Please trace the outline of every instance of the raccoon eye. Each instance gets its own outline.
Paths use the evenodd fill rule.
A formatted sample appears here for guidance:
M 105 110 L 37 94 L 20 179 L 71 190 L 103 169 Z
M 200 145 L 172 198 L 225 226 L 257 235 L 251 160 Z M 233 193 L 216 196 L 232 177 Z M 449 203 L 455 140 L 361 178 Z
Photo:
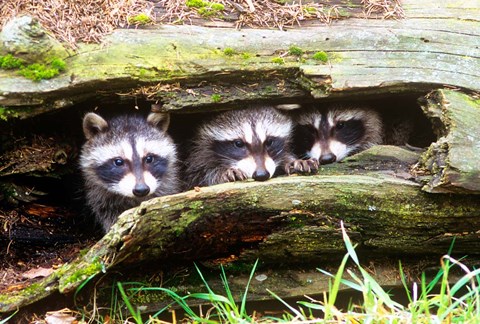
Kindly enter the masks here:
M 336 127 L 337 130 L 340 130 L 344 128 L 345 126 L 345 122 L 340 122 L 338 123 L 337 123 L 335 127 Z
M 114 165 L 119 167 L 124 165 L 124 160 L 120 158 L 116 158 L 116 160 L 115 158 L 113 162 L 114 164 Z
M 265 142 L 265 145 L 268 147 L 272 146 L 274 142 L 275 141 L 271 138 L 267 138 Z
M 149 164 L 154 162 L 154 156 L 150 155 L 146 156 L 144 160 L 146 161 L 144 162 Z
M 241 140 L 235 140 L 233 143 L 235 147 L 239 148 L 243 148 L 245 145 L 245 143 Z

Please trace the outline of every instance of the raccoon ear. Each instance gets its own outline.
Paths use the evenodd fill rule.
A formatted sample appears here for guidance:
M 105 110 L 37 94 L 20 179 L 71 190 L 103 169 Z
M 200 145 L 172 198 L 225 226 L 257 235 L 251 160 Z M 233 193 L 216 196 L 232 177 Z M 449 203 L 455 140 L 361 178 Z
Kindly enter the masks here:
M 170 115 L 169 113 L 161 112 L 153 112 L 148 115 L 147 120 L 147 121 L 151 126 L 156 127 L 165 132 L 167 131 L 170 121 Z
M 94 113 L 87 113 L 84 118 L 83 121 L 83 131 L 86 138 L 89 139 L 95 136 L 100 133 L 104 132 L 108 127 L 108 123 L 100 116 Z

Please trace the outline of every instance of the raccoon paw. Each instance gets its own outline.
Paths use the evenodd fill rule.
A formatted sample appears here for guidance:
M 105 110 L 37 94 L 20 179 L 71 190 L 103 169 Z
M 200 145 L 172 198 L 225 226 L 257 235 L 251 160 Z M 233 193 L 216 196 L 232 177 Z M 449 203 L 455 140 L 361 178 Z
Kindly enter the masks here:
M 294 173 L 312 173 L 317 171 L 319 166 L 318 160 L 317 159 L 313 159 L 303 160 L 298 159 L 291 162 L 287 164 L 285 168 L 287 173 L 287 174 Z
M 248 179 L 248 176 L 242 171 L 238 169 L 231 168 L 226 170 L 222 177 L 222 181 L 225 182 L 229 182 L 240 181 Z

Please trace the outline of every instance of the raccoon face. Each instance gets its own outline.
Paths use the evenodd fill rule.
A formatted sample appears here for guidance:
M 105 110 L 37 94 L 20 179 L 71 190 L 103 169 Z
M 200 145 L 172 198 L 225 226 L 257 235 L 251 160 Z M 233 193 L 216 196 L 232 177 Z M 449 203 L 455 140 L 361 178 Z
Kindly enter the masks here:
M 285 153 L 285 149 L 289 144 L 290 134 L 292 126 L 290 120 L 272 108 L 265 108 L 263 109 L 249 109 L 238 111 L 231 111 L 224 114 L 220 120 L 216 120 L 215 124 L 223 127 L 208 128 L 204 129 L 212 135 L 211 149 L 218 159 L 218 163 L 227 167 L 239 170 L 248 178 L 252 178 L 258 181 L 263 181 L 267 180 L 273 176 L 278 166 L 282 163 Z
M 156 148 L 157 142 L 131 138 L 121 142 L 114 146 L 109 146 L 100 147 L 91 154 L 94 156 L 103 156 L 103 162 L 94 167 L 97 176 L 109 190 L 121 195 L 129 197 L 143 197 L 155 192 L 158 186 L 160 181 L 168 168 L 168 160 L 165 156 L 164 152 Z
M 153 195 L 158 188 L 171 163 L 175 160 L 175 148 L 169 139 L 158 126 L 158 121 L 151 118 L 147 122 L 138 118 L 126 118 L 113 120 L 108 123 L 96 114 L 90 113 L 84 118 L 84 130 L 87 140 L 81 162 L 86 178 L 97 185 L 113 193 L 123 196 L 140 198 Z
M 339 161 L 352 154 L 381 142 L 382 123 L 378 114 L 374 110 L 355 108 L 346 109 L 334 108 L 320 110 L 310 110 L 299 116 L 297 125 L 295 131 L 296 152 L 302 158 L 313 158 L 318 160 L 320 164 L 327 164 Z

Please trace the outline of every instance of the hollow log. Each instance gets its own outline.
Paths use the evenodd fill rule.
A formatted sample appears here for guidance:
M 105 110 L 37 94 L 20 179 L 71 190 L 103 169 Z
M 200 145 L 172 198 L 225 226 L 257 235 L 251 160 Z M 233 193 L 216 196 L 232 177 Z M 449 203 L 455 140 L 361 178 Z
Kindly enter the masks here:
M 480 154 L 480 100 L 454 91 L 438 90 L 426 96 L 422 107 L 427 116 L 431 119 L 439 138 L 436 142 L 431 145 L 427 152 L 423 155 L 419 169 L 425 169 L 431 176 L 428 182 L 423 188 L 427 192 L 462 193 L 476 194 L 480 193 L 480 164 L 479 160 Z
M 201 108 L 259 100 L 295 101 L 314 98 L 345 98 L 353 96 L 383 96 L 395 93 L 424 93 L 445 85 L 463 89 L 480 90 L 480 38 L 478 34 L 480 10 L 476 1 L 463 2 L 457 7 L 441 4 L 410 0 L 402 2 L 406 19 L 393 20 L 343 19 L 331 24 L 285 31 L 250 29 L 239 30 L 210 28 L 195 26 L 173 26 L 165 25 L 155 29 L 119 29 L 99 45 L 80 45 L 78 51 L 65 58 L 67 65 L 65 73 L 53 79 L 36 82 L 25 79 L 12 71 L 0 70 L 0 104 L 6 108 L 4 116 L 17 116 L 23 118 L 68 107 L 92 99 L 129 94 L 133 97 L 162 102 L 165 110 L 197 111 Z M 299 46 L 305 54 L 299 57 L 288 53 L 291 45 Z M 326 52 L 328 60 L 324 62 L 312 59 L 315 52 Z M 233 50 L 233 56 L 223 53 L 226 48 Z
M 0 297 L 0 309 L 5 312 L 40 299 L 55 291 L 66 293 L 74 290 L 88 277 L 116 267 L 126 267 L 153 260 L 157 263 L 206 260 L 234 255 L 239 261 L 251 261 L 257 258 L 268 264 L 298 264 L 338 258 L 344 251 L 339 222 L 343 220 L 353 241 L 359 244 L 359 250 L 372 255 L 420 254 L 440 255 L 448 251 L 452 238 L 456 237 L 455 252 L 473 255 L 480 251 L 479 229 L 480 225 L 480 201 L 476 195 L 437 195 L 421 192 L 419 184 L 409 179 L 404 167 L 391 172 L 391 162 L 406 166 L 417 159 L 419 155 L 397 147 L 380 146 L 351 158 L 364 168 L 354 175 L 347 172 L 328 170 L 329 175 L 301 176 L 279 177 L 265 183 L 251 182 L 229 183 L 153 199 L 123 213 L 111 230 L 84 255 L 58 269 L 49 277 L 35 284 L 35 289 L 26 289 Z M 348 168 L 350 161 L 336 164 Z
M 251 182 L 229 183 L 154 199 L 122 214 L 110 231 L 90 249 L 46 278 L 21 289 L 0 295 L 0 312 L 7 312 L 45 298 L 55 292 L 68 293 L 79 287 L 84 280 L 112 270 L 152 261 L 157 263 L 203 261 L 227 257 L 247 263 L 258 258 L 272 267 L 335 259 L 344 254 L 339 221 L 345 223 L 350 236 L 360 251 L 370 255 L 440 255 L 446 252 L 455 237 L 455 253 L 479 257 L 480 201 L 478 197 L 478 175 L 463 158 L 473 152 L 468 161 L 478 161 L 478 150 L 467 151 L 461 140 L 471 134 L 462 127 L 478 127 L 463 115 L 467 100 L 473 102 L 468 109 L 475 115 L 479 105 L 472 98 L 450 91 L 438 91 L 429 96 L 424 106 L 439 130 L 439 143 L 456 144 L 450 147 L 432 145 L 412 175 L 409 168 L 419 160 L 419 154 L 396 147 L 378 146 L 334 165 L 322 167 L 318 175 L 281 177 L 263 183 Z M 77 53 L 66 58 L 67 70 L 63 75 L 48 81 L 32 82 L 10 71 L 0 70 L 0 116 L 2 120 L 17 117 L 25 119 L 84 103 L 115 102 L 129 97 L 161 102 L 163 109 L 175 112 L 203 112 L 256 101 L 279 103 L 377 98 L 400 94 L 423 96 L 428 92 L 446 86 L 462 89 L 469 93 L 480 90 L 480 63 L 479 6 L 475 1 L 464 1 L 460 9 L 431 1 L 404 0 L 405 19 L 393 20 L 346 19 L 332 24 L 285 32 L 270 30 L 216 30 L 195 26 L 163 26 L 157 29 L 117 30 L 101 45 L 80 45 Z M 305 53 L 300 57 L 289 54 L 290 45 L 300 46 Z M 328 60 L 324 62 L 312 59 L 315 52 L 326 52 Z M 226 48 L 231 48 L 235 54 L 225 55 Z

